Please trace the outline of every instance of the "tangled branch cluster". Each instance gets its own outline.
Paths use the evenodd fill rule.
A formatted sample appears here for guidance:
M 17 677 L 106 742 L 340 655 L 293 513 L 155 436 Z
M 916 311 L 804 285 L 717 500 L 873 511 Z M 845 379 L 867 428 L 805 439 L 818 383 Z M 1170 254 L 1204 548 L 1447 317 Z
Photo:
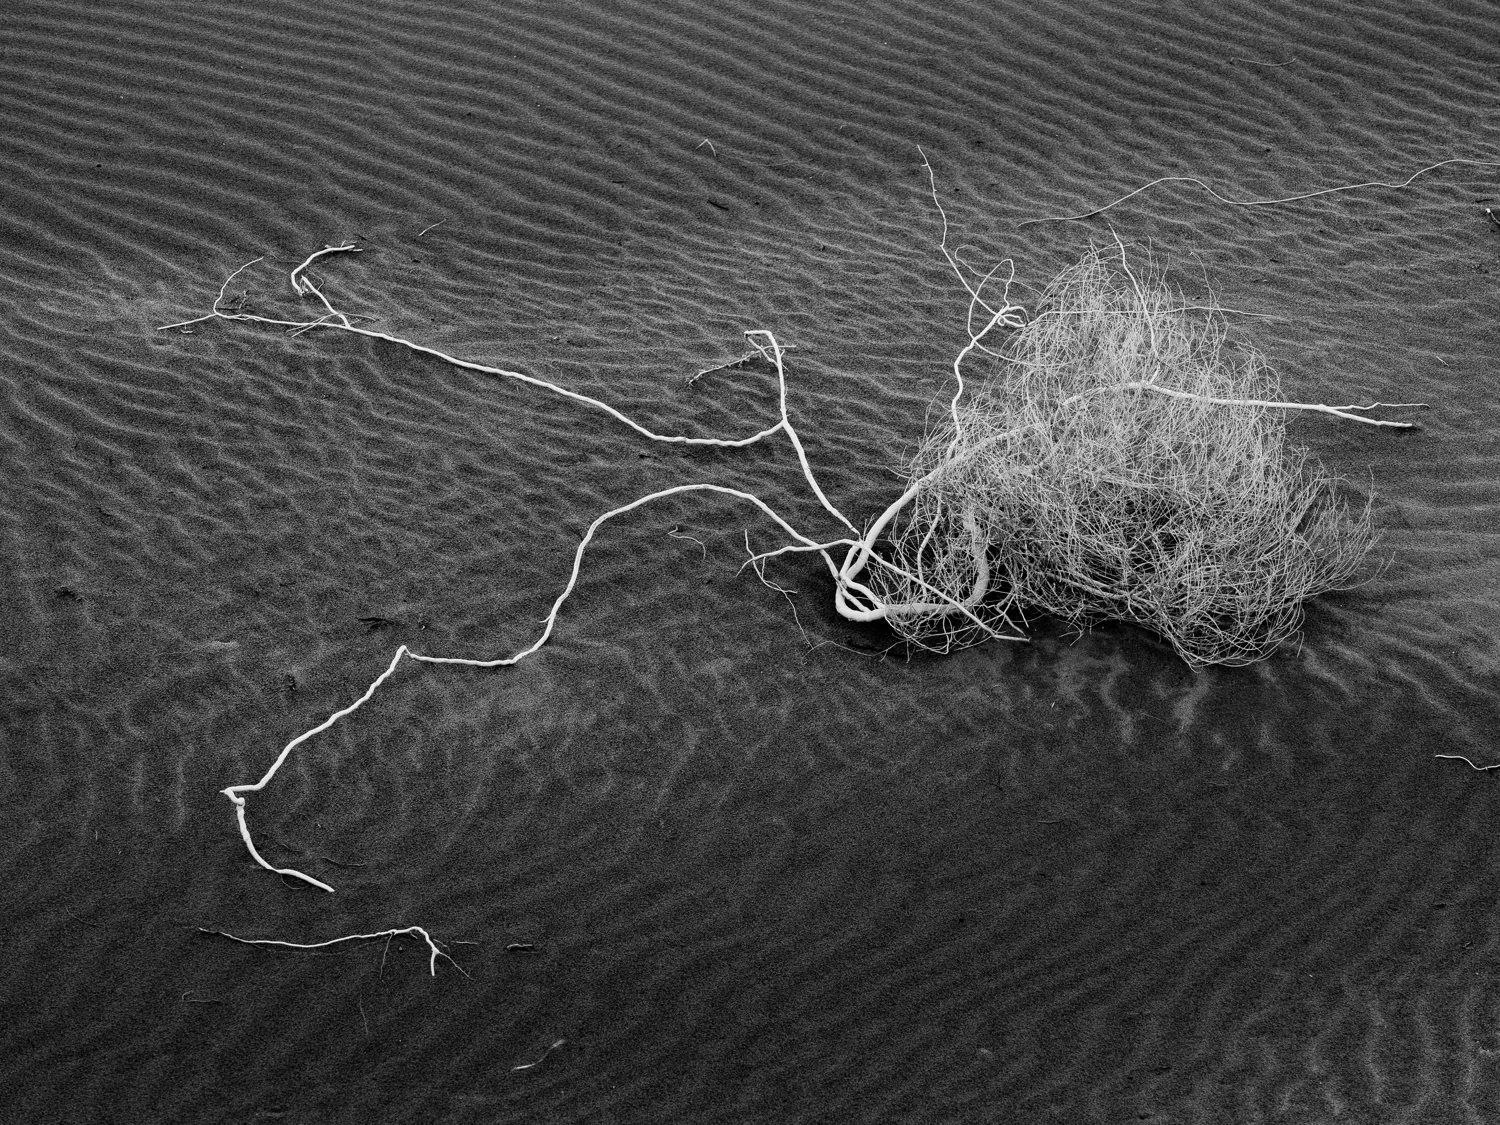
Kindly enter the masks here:
M 1092 249 L 1050 285 L 1031 320 L 990 353 L 994 367 L 965 400 L 946 411 L 909 462 L 910 480 L 923 482 L 890 531 L 889 562 L 869 576 L 881 600 L 893 606 L 933 600 L 905 588 L 911 574 L 1001 631 L 1016 631 L 1026 612 L 1049 613 L 1082 627 L 1110 618 L 1137 623 L 1163 636 L 1190 665 L 1243 664 L 1262 658 L 1299 630 L 1305 598 L 1349 585 L 1373 543 L 1369 508 L 1351 510 L 1317 460 L 1287 436 L 1286 410 L 1313 409 L 1371 422 L 1351 409 L 1285 403 L 1262 356 L 1226 346 L 1223 318 L 1215 309 L 1187 309 L 1151 264 L 1134 267 L 1120 244 Z M 889 621 L 909 641 L 940 650 L 987 639 L 970 618 L 934 610 L 888 614 Z

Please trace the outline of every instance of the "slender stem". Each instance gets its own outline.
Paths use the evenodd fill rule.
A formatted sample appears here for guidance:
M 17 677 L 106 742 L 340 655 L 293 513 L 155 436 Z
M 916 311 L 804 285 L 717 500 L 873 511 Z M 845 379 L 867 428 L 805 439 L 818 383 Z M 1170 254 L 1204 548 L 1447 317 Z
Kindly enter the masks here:
M 270 946 L 304 950 L 322 948 L 350 941 L 361 941 L 407 935 L 415 935 L 423 938 L 430 950 L 430 972 L 435 978 L 437 958 L 441 956 L 450 961 L 460 972 L 464 971 L 450 955 L 441 949 L 425 928 L 417 925 L 403 928 L 385 930 L 373 933 L 347 935 L 315 943 L 297 943 L 272 939 L 246 939 L 224 931 L 199 927 L 199 931 L 219 936 L 244 944 Z
M 831 503 L 817 482 L 804 448 L 789 418 L 785 375 L 783 363 L 784 349 L 777 343 L 773 334 L 766 330 L 751 330 L 746 333 L 746 338 L 772 360 L 778 373 L 779 405 L 781 420 L 780 426 L 786 433 L 795 451 L 808 484 L 824 508 L 857 534 L 857 530 L 844 514 Z M 759 342 L 759 337 L 765 337 L 765 345 Z
M 1378 187 L 1397 189 L 1405 188 L 1418 178 L 1441 167 L 1452 165 L 1487 167 L 1500 166 L 1500 161 L 1459 158 L 1441 160 L 1422 168 L 1403 181 L 1397 182 L 1374 181 L 1333 187 L 1272 199 L 1240 200 L 1223 195 L 1197 177 L 1177 176 L 1160 177 L 1097 208 L 1075 214 L 1044 217 L 1026 220 L 1016 225 L 1017 229 L 1036 223 L 1086 219 L 1100 214 L 1159 184 L 1174 182 L 1192 183 L 1202 188 L 1219 201 L 1233 206 L 1250 207 L 1268 206 L 1299 201 L 1336 193 Z
M 1105 388 L 1122 391 L 1145 391 L 1174 398 L 1218 405 L 1255 407 L 1259 408 L 1321 412 L 1343 419 L 1377 427 L 1398 428 L 1413 428 L 1414 423 L 1369 418 L 1350 411 L 1374 408 L 1360 406 L 1340 408 L 1320 404 L 1296 403 L 1272 400 L 1223 398 L 1192 393 L 1162 386 L 1149 381 L 1132 381 Z M 1410 406 L 1419 404 L 1401 404 Z
M 394 673 L 402 657 L 410 651 L 403 644 L 397 650 L 386 669 L 374 680 L 358 700 L 331 715 L 320 724 L 298 736 L 287 744 L 260 780 L 254 783 L 227 787 L 221 791 L 235 806 L 238 825 L 243 840 L 249 852 L 259 865 L 275 873 L 297 878 L 330 893 L 335 891 L 330 885 L 300 871 L 278 868 L 267 862 L 255 848 L 246 819 L 246 802 L 244 794 L 260 791 L 271 781 L 294 749 L 302 743 L 333 726 L 338 720 L 355 711 L 370 699 L 378 688 Z

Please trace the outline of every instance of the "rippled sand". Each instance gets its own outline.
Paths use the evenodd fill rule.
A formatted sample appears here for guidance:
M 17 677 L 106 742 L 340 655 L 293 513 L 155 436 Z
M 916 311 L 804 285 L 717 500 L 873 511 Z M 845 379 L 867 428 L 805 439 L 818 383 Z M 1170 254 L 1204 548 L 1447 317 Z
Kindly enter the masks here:
M 649 1121 L 1482 1122 L 1500 1119 L 1496 778 L 1433 754 L 1500 762 L 1500 549 L 1499 232 L 1500 168 L 1445 167 L 1412 183 L 1259 209 L 1225 207 L 1189 183 L 1164 184 L 1086 222 L 1017 223 L 1094 208 L 1160 175 L 1197 176 L 1240 199 L 1409 175 L 1446 157 L 1500 158 L 1500 17 L 1479 5 L 1181 4 L 204 4 L 39 5 L 7 17 L 0 215 L 0 796 L 4 809 L 0 1116 L 20 1121 Z M 910 658 L 831 613 L 829 579 L 808 559 L 771 565 L 792 603 L 737 569 L 776 530 L 744 504 L 692 495 L 640 510 L 602 533 L 550 645 L 518 667 L 488 672 L 406 666 L 351 719 L 301 748 L 250 811 L 266 856 L 333 883 L 335 896 L 296 887 L 252 865 L 219 789 L 258 778 L 285 742 L 359 696 L 401 643 L 435 655 L 503 656 L 531 642 L 590 520 L 641 493 L 699 479 L 754 490 L 812 534 L 833 534 L 783 440 L 737 453 L 655 447 L 609 419 L 534 390 L 351 336 L 219 323 L 159 334 L 155 326 L 205 312 L 226 275 L 260 255 L 226 295 L 266 315 L 301 314 L 285 272 L 324 243 L 350 238 L 367 249 L 316 268 L 325 292 L 390 333 L 597 395 L 660 431 L 746 435 L 776 419 L 773 376 L 754 363 L 685 381 L 741 352 L 743 329 L 771 328 L 791 352 L 791 412 L 827 491 L 857 522 L 883 509 L 963 338 L 965 295 L 947 269 L 918 144 L 931 157 L 955 241 L 975 265 L 1013 256 L 1025 302 L 1093 237 L 1149 242 L 1192 295 L 1214 290 L 1296 399 L 1432 403 L 1409 435 L 1299 420 L 1297 435 L 1376 502 L 1381 564 L 1362 588 L 1314 604 L 1302 644 L 1250 669 L 1192 674 L 1151 636 L 1110 626 L 1078 639 L 1038 621 L 1033 643 Z M 445 940 L 466 977 L 405 939 L 303 953 L 235 945 L 198 928 L 306 943 L 411 924 Z

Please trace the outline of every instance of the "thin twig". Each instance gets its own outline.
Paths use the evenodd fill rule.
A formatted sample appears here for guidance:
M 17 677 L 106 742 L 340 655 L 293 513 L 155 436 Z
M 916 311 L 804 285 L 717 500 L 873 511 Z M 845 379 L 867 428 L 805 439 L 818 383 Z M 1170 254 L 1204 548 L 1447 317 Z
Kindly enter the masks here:
M 1109 390 L 1128 391 L 1146 391 L 1170 397 L 1219 405 L 1317 412 L 1321 412 L 1347 420 L 1378 427 L 1409 429 L 1414 427 L 1414 423 L 1367 418 L 1350 410 L 1370 410 L 1381 404 L 1340 408 L 1319 404 L 1297 403 L 1274 400 L 1224 398 L 1187 392 L 1166 387 L 1147 381 L 1133 381 L 1113 385 Z M 1406 404 L 1423 407 L 1427 404 Z
M 691 385 L 704 375 L 719 371 L 733 368 L 741 365 L 748 361 L 758 357 L 760 353 L 754 349 L 742 355 L 729 361 L 701 369 L 695 373 L 686 380 L 687 385 Z
M 387 938 L 387 948 L 391 938 L 404 935 L 418 935 L 426 942 L 430 950 L 430 972 L 435 978 L 437 958 L 442 956 L 466 976 L 470 975 L 451 956 L 441 949 L 425 928 L 419 926 L 404 927 L 372 933 L 348 935 L 317 943 L 296 943 L 272 939 L 245 939 L 221 930 L 199 927 L 199 932 L 220 936 L 243 944 L 271 946 L 305 950 L 322 948 L 345 942 L 371 940 L 383 937 Z
M 566 1039 L 560 1038 L 555 1041 L 534 1061 L 512 1066 L 512 1072 L 524 1071 L 537 1067 L 554 1051 L 566 1043 Z
M 1500 762 L 1482 766 L 1478 765 L 1466 756 L 1461 754 L 1435 754 L 1434 757 L 1441 759 L 1453 759 L 1463 761 L 1476 771 L 1483 772 L 1494 769 L 1500 768 Z
M 706 546 L 702 541 L 693 536 L 678 532 L 678 527 L 674 525 L 672 529 L 667 532 L 668 536 L 677 539 L 689 541 L 693 542 L 699 546 L 704 560 L 706 560 Z
M 686 379 L 686 385 L 692 385 L 703 376 L 714 372 L 736 368 L 751 360 L 764 356 L 760 349 L 753 349 L 740 356 L 725 362 L 701 369 Z M 782 345 L 782 352 L 789 352 L 796 349 L 796 345 Z
M 1434 163 L 1420 169 L 1403 181 L 1397 182 L 1373 181 L 1327 188 L 1273 199 L 1239 200 L 1223 195 L 1197 177 L 1169 176 L 1156 179 L 1102 206 L 1075 214 L 1044 217 L 1026 220 L 1018 224 L 1016 229 L 1037 223 L 1060 221 L 1074 221 L 1094 217 L 1157 185 L 1173 182 L 1191 183 L 1201 187 L 1216 199 L 1228 205 L 1248 207 L 1266 206 L 1294 202 L 1342 192 L 1378 187 L 1400 189 L 1407 187 L 1418 178 L 1441 167 L 1457 164 L 1469 166 L 1500 167 L 1500 161 L 1454 158 Z

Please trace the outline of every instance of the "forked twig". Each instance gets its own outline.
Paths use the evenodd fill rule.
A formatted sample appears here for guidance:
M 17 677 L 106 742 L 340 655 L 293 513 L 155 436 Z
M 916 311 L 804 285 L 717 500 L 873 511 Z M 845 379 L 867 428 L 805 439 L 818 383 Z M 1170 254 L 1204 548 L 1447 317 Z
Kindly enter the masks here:
M 220 936 L 243 944 L 281 947 L 304 950 L 322 948 L 346 942 L 372 940 L 386 937 L 387 943 L 396 936 L 411 935 L 420 936 L 428 945 L 430 952 L 430 972 L 435 978 L 437 959 L 440 955 L 466 976 L 470 976 L 446 951 L 442 950 L 438 944 L 422 926 L 412 926 L 403 928 L 386 930 L 373 933 L 347 935 L 317 943 L 297 943 L 271 939 L 246 939 L 221 930 L 199 927 L 199 932 Z

